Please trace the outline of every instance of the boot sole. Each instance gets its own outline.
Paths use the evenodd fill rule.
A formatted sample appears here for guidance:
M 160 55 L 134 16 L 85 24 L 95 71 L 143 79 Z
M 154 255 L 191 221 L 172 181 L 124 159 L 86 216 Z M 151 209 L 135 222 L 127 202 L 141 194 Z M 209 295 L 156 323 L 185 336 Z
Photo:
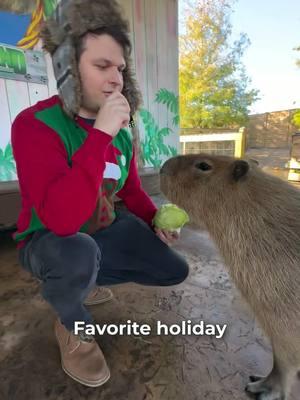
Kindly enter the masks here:
M 82 380 L 79 378 L 71 374 L 64 366 L 62 362 L 61 361 L 61 365 L 64 372 L 70 377 L 74 380 L 86 386 L 91 387 L 97 387 L 102 385 L 106 383 L 110 378 L 110 371 L 108 371 L 108 375 L 103 378 L 100 380 L 95 382 Z
M 112 296 L 104 298 L 100 300 L 93 302 L 94 301 L 89 302 L 85 302 L 84 300 L 83 304 L 87 306 L 95 305 L 104 303 L 113 299 L 113 294 L 110 295 Z
M 97 387 L 102 385 L 107 382 L 110 378 L 110 373 L 109 368 L 107 375 L 98 381 L 87 381 L 83 380 L 76 376 L 75 376 L 66 369 L 63 363 L 62 359 L 61 360 L 61 365 L 64 372 L 70 377 L 74 380 L 86 386 L 91 387 Z M 58 345 L 60 353 L 60 357 L 62 358 L 61 354 L 61 348 L 60 341 L 59 341 L 56 329 L 55 330 L 55 335 Z

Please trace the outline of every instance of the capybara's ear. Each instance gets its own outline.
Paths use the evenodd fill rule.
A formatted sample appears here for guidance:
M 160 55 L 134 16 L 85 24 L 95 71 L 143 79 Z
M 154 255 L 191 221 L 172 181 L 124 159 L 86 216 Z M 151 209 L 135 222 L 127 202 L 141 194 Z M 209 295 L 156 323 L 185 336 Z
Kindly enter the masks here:
M 238 181 L 247 174 L 247 173 L 249 169 L 249 165 L 246 161 L 242 160 L 236 160 L 233 164 L 233 171 L 232 175 L 234 180 L 237 181 Z

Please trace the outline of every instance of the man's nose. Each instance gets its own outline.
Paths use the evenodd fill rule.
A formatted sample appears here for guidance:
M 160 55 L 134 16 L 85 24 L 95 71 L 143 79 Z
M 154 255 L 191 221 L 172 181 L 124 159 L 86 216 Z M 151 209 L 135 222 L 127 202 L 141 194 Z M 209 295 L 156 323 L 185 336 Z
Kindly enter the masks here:
M 121 85 L 123 81 L 122 75 L 122 71 L 121 73 L 118 68 L 112 68 L 110 78 L 110 82 L 116 84 Z

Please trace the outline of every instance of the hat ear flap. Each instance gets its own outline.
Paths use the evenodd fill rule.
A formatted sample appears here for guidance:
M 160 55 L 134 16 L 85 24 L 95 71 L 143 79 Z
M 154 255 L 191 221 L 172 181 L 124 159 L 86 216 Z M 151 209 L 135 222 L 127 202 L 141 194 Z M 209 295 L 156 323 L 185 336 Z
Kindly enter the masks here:
M 63 42 L 56 49 L 52 56 L 52 60 L 54 73 L 57 83 L 57 89 L 63 104 L 64 109 L 69 116 L 74 117 L 74 113 L 79 111 L 81 100 L 81 88 L 77 63 L 76 58 L 75 47 L 70 36 L 67 36 Z
M 142 104 L 142 96 L 140 91 L 133 71 L 132 64 L 131 60 L 129 56 L 125 56 L 126 67 L 123 73 L 123 80 L 124 84 L 123 88 L 122 93 L 128 101 L 130 108 L 130 114 L 133 116 Z

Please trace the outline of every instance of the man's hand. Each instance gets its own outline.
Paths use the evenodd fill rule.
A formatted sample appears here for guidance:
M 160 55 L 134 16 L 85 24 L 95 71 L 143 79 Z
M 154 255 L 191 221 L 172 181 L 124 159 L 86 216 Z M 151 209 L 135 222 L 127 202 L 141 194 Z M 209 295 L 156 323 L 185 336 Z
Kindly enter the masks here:
M 120 129 L 125 127 L 129 124 L 130 118 L 130 108 L 129 104 L 127 100 L 121 93 L 116 91 L 106 98 L 104 105 L 100 108 L 94 124 L 94 128 L 98 129 L 112 136 L 112 137 L 116 136 Z
M 159 238 L 165 243 L 168 245 L 172 245 L 173 244 L 178 240 L 179 236 L 179 234 L 175 231 L 169 231 L 165 229 L 161 229 L 154 227 L 154 230 Z

